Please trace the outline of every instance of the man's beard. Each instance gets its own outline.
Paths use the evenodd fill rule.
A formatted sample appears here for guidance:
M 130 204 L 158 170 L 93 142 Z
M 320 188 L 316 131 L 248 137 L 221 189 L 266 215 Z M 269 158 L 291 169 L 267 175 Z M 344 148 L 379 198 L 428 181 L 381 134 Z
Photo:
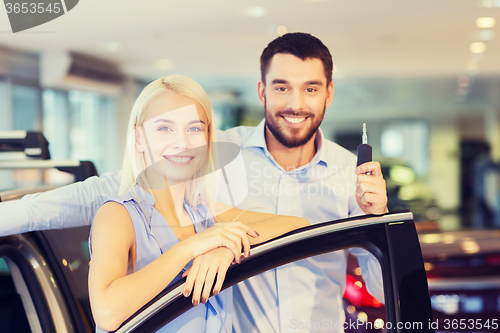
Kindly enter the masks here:
M 302 136 L 298 136 L 298 133 L 303 129 L 299 128 L 289 128 L 291 132 L 291 136 L 287 136 L 283 128 L 279 126 L 275 119 L 274 115 L 270 114 L 267 109 L 267 103 L 265 99 L 264 107 L 265 113 L 265 122 L 266 126 L 276 139 L 284 146 L 288 148 L 295 148 L 306 144 L 311 139 L 318 129 L 324 116 L 326 107 L 326 100 L 322 115 L 321 113 L 317 120 L 315 115 L 309 112 L 299 112 L 287 111 L 281 112 L 276 116 L 301 116 L 308 117 L 311 121 L 311 126 L 306 129 L 306 133 Z

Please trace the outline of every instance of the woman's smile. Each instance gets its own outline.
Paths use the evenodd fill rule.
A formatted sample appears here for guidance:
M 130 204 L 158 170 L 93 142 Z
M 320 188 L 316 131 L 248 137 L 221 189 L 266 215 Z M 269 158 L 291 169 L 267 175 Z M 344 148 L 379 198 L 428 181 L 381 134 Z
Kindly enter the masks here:
M 195 160 L 195 156 L 175 155 L 162 155 L 162 157 L 171 163 L 175 165 L 187 165 L 191 163 L 194 158 Z

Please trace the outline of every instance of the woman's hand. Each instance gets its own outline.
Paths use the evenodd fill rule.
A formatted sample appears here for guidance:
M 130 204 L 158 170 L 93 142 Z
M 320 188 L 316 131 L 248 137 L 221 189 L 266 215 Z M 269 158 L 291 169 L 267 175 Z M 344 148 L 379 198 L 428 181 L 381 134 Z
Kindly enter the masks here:
M 215 276 L 217 275 L 217 280 L 213 289 L 213 295 L 216 296 L 220 291 L 227 271 L 234 258 L 232 251 L 227 248 L 218 248 L 210 251 L 195 258 L 192 265 L 187 271 L 183 273 L 182 277 L 187 276 L 182 292 L 185 297 L 189 297 L 192 290 L 192 303 L 195 307 L 200 303 L 206 303 L 209 297 L 215 280 Z
M 254 237 L 258 237 L 259 234 L 241 222 L 229 222 L 227 223 L 218 223 L 211 227 L 195 235 L 191 236 L 183 241 L 184 244 L 189 246 L 191 250 L 191 256 L 193 259 L 215 248 L 224 247 L 230 250 L 233 254 L 234 260 L 239 263 L 241 255 L 241 249 L 243 245 L 245 256 L 249 256 L 250 250 L 250 244 L 248 236 Z

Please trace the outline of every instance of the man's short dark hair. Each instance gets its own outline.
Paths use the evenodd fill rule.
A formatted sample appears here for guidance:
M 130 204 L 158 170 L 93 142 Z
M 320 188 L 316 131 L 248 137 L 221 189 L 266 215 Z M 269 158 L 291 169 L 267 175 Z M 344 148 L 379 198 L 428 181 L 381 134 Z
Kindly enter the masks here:
M 281 53 L 294 55 L 304 61 L 309 58 L 318 59 L 322 61 L 327 82 L 328 85 L 332 79 L 333 69 L 333 62 L 332 57 L 327 47 L 317 38 L 307 33 L 288 33 L 270 42 L 263 52 L 260 59 L 261 67 L 261 79 L 265 84 L 265 77 L 269 69 L 270 62 L 275 54 Z

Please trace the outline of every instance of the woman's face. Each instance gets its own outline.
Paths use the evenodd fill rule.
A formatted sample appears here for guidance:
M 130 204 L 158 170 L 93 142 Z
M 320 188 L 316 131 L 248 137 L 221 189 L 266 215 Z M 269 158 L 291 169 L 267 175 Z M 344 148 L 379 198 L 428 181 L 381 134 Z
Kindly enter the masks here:
M 203 164 L 208 152 L 208 121 L 206 113 L 201 105 L 196 101 L 188 97 L 179 95 L 171 91 L 166 91 L 153 99 L 146 109 L 146 119 L 142 126 L 136 130 L 136 149 L 143 154 L 147 175 L 151 176 L 150 172 L 167 179 L 170 185 L 190 180 Z M 164 188 L 164 181 L 160 186 Z M 154 187 L 154 184 L 149 184 Z

